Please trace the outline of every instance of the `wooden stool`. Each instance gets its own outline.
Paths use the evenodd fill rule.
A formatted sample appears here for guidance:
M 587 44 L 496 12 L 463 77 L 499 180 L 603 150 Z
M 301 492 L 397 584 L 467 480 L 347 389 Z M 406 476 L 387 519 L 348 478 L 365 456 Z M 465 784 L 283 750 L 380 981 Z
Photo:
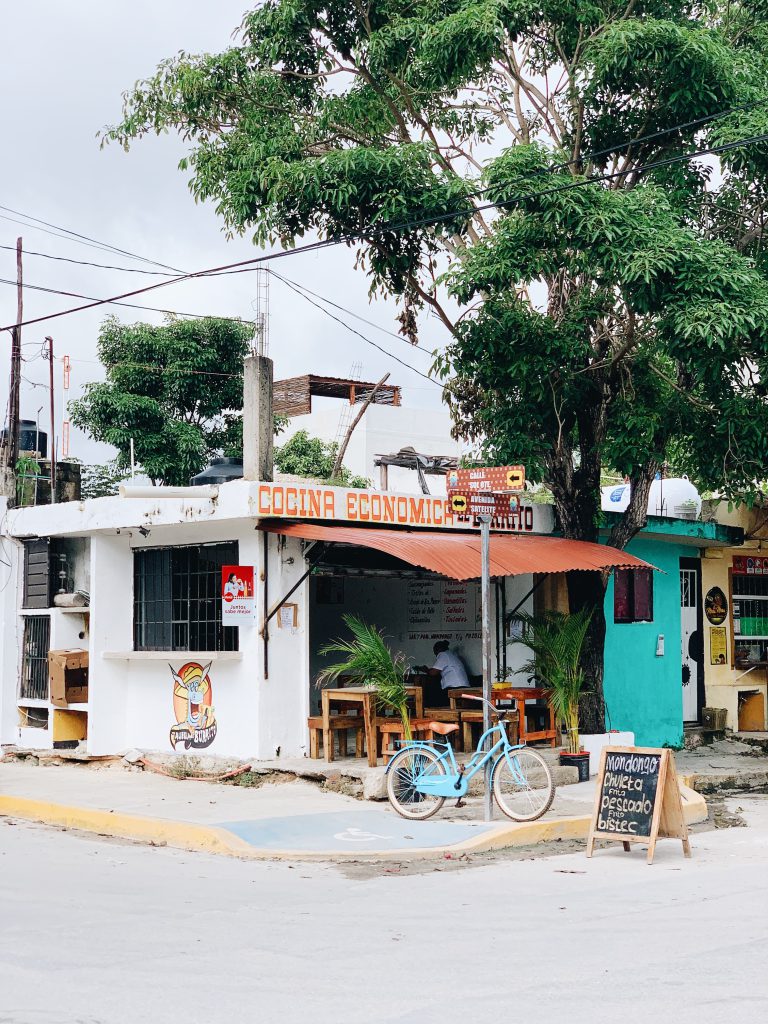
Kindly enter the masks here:
M 330 717 L 330 728 L 338 737 L 339 757 L 347 757 L 347 732 L 352 728 L 355 732 L 355 757 L 364 757 L 364 722 L 362 717 L 337 714 Z M 308 720 L 308 726 L 310 733 L 310 758 L 319 759 L 323 730 L 323 721 L 322 716 L 311 716 Z
M 483 710 L 472 710 L 466 711 L 462 710 L 460 714 L 462 727 L 464 751 L 468 752 L 474 749 L 472 730 L 474 725 L 479 725 L 482 733 L 483 720 Z M 509 742 L 515 745 L 518 741 L 518 721 L 516 712 L 509 712 L 505 722 Z

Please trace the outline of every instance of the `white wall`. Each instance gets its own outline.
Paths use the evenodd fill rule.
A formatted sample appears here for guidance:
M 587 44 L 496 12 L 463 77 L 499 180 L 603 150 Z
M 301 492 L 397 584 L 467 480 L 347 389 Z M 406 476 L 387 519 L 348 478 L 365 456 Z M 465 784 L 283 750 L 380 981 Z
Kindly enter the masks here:
M 369 478 L 375 488 L 379 489 L 379 470 L 374 468 L 375 455 L 392 454 L 407 446 L 414 447 L 418 453 L 432 455 L 461 456 L 462 446 L 450 437 L 451 421 L 447 410 L 423 410 L 398 406 L 370 405 L 352 435 L 343 463 L 355 474 Z M 281 444 L 300 429 L 329 442 L 336 440 L 340 418 L 344 410 L 350 407 L 343 402 L 313 399 L 313 410 L 311 414 L 292 418 L 286 431 L 278 437 L 277 444 Z M 417 475 L 414 471 L 390 467 L 388 490 L 404 493 L 421 493 Z M 445 477 L 427 476 L 430 493 L 445 494 Z M 358 407 L 353 410 L 353 416 L 359 411 Z
M 259 633 L 263 604 L 263 587 L 261 583 L 263 537 L 247 519 L 235 524 L 191 524 L 182 532 L 172 527 L 153 529 L 148 539 L 125 535 L 95 538 L 92 557 L 91 718 L 89 749 L 95 754 L 130 748 L 171 751 L 169 733 L 176 720 L 173 711 L 173 668 L 177 673 L 188 661 L 211 662 L 209 672 L 217 729 L 212 745 L 202 750 L 190 749 L 189 755 L 209 754 L 245 758 L 273 758 L 279 747 L 281 755 L 301 755 L 305 746 L 307 687 L 305 640 L 306 611 L 300 591 L 299 625 L 296 632 L 278 629 L 274 619 L 270 629 L 269 677 L 264 680 L 263 643 Z M 239 653 L 201 656 L 185 652 L 169 652 L 160 658 L 131 651 L 133 615 L 133 548 L 210 542 L 238 541 L 240 564 L 255 566 L 258 615 L 253 625 L 240 627 Z M 284 552 L 278 552 L 278 538 L 270 536 L 269 601 L 272 606 L 304 569 L 297 542 Z

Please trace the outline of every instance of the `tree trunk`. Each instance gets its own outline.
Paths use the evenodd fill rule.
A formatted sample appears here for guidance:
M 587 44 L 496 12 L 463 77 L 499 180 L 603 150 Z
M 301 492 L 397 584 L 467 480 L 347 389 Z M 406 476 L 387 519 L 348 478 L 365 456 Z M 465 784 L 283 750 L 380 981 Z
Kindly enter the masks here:
M 567 574 L 567 581 L 570 611 L 574 612 L 583 609 L 589 609 L 592 614 L 582 650 L 580 664 L 585 676 L 585 686 L 580 703 L 580 732 L 584 734 L 601 733 L 605 731 L 605 702 L 603 688 L 604 649 L 606 626 L 604 610 L 604 600 L 607 578 L 600 572 L 573 571 Z

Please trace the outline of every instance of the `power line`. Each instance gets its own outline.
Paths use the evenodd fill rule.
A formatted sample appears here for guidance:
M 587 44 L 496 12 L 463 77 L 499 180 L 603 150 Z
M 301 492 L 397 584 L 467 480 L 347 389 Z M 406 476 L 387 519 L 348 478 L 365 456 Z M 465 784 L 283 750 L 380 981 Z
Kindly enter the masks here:
M 69 229 L 0 204 L 0 208 L 6 212 L 44 226 L 49 229 L 54 229 L 84 243 L 89 243 L 125 256 L 175 272 L 179 272 L 176 268 L 136 254 Z
M 290 249 L 173 277 L 166 280 L 105 299 L 93 300 L 86 305 L 75 307 L 0 328 L 2 330 L 44 322 L 106 304 L 116 304 L 125 299 L 183 281 L 218 275 L 225 271 L 243 272 L 262 263 L 324 249 L 338 245 L 370 240 L 372 236 L 429 226 L 464 217 L 470 218 L 478 213 L 492 209 L 503 209 L 514 204 L 626 176 L 627 171 L 623 170 L 600 175 L 591 176 L 540 191 L 524 193 L 502 200 L 491 202 L 469 210 L 456 210 L 413 220 L 370 226 L 366 233 L 357 232 L 333 237 Z M 703 156 L 720 154 L 741 147 L 768 141 L 768 132 L 716 146 L 709 147 L 650 162 L 632 169 L 631 173 L 636 175 Z
M 401 335 L 365 318 L 343 306 L 313 291 L 302 284 L 287 278 L 268 268 L 268 272 L 275 278 L 290 287 L 297 289 L 310 295 L 324 303 L 335 308 L 388 335 L 407 345 L 411 350 L 418 351 L 427 356 L 431 354 L 411 343 Z
M 51 260 L 63 262 L 83 266 L 113 270 L 129 273 L 133 273 L 151 276 L 169 277 L 174 275 L 167 272 L 147 270 L 133 267 L 127 267 L 102 264 L 90 261 L 86 261 L 25 249 L 23 255 L 42 257 Z M 6 245 L 0 245 L 0 249 L 15 252 L 15 247 Z M 19 221 L 15 223 L 23 223 Z
M 22 285 L 24 290 L 32 290 L 69 297 L 84 298 L 92 301 L 96 304 L 104 303 L 148 311 L 157 312 L 178 316 L 194 318 L 224 320 L 248 324 L 255 323 L 241 318 L 220 315 L 204 314 L 185 312 L 125 302 L 108 300 L 98 300 L 93 297 L 79 293 L 26 283 Z M 16 282 L 9 279 L 0 278 L 0 284 L 16 286 Z
M 444 386 L 434 379 L 387 350 L 361 333 L 326 309 L 286 279 L 281 277 L 279 279 L 293 291 L 333 320 L 338 323 L 370 345 L 405 367 L 442 389 Z

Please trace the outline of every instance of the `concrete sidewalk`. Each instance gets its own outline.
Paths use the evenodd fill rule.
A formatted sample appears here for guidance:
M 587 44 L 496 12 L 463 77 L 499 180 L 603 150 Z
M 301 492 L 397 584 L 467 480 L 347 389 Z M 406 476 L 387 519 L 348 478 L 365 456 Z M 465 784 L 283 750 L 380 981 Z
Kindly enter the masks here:
M 216 783 L 174 780 L 147 772 L 128 771 L 118 766 L 97 768 L 82 766 L 39 767 L 0 761 L 0 815 L 144 842 L 254 859 L 325 860 L 368 859 L 426 859 L 528 845 L 559 839 L 585 838 L 594 797 L 594 781 L 559 789 L 552 808 L 541 820 L 521 825 L 500 817 L 488 825 L 482 822 L 481 800 L 471 800 L 460 810 L 448 803 L 436 817 L 424 822 L 405 821 L 386 805 L 373 808 L 356 800 L 305 782 L 265 783 L 255 788 Z M 706 820 L 706 802 L 697 794 L 683 788 L 687 822 Z

